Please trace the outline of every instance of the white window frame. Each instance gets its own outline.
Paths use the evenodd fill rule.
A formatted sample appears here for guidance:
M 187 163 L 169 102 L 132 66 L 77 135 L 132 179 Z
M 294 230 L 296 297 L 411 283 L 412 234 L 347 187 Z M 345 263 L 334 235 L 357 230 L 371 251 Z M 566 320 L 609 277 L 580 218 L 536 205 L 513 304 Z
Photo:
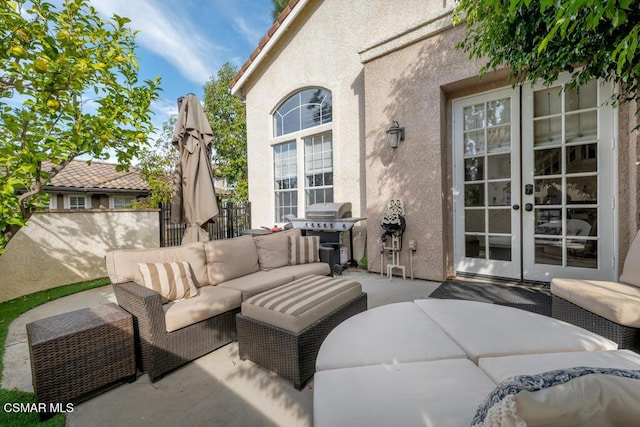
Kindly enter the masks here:
M 69 194 L 64 196 L 64 203 L 65 209 L 71 209 L 75 210 L 90 209 L 90 197 L 86 195 L 82 194 Z M 76 207 L 72 208 L 71 205 L 71 199 L 73 198 L 84 199 L 84 208 L 80 208 Z
M 113 195 L 109 197 L 110 207 L 110 208 L 115 209 L 125 209 L 129 207 L 125 206 L 125 207 L 116 206 L 116 201 L 119 199 L 131 199 L 132 203 L 136 201 L 136 196 L 134 195 Z

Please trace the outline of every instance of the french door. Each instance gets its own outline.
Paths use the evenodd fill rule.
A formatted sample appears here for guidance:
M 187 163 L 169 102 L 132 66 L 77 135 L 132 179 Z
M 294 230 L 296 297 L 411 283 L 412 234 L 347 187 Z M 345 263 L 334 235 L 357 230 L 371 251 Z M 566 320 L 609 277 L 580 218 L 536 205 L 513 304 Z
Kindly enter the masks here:
M 604 279 L 615 279 L 615 215 L 615 146 L 613 138 L 613 109 L 605 103 L 611 95 L 611 89 L 594 81 L 578 89 L 569 89 L 560 79 L 556 86 L 543 88 L 530 86 L 504 89 L 454 101 L 454 246 L 456 271 L 525 280 L 549 281 L 554 277 L 584 277 Z

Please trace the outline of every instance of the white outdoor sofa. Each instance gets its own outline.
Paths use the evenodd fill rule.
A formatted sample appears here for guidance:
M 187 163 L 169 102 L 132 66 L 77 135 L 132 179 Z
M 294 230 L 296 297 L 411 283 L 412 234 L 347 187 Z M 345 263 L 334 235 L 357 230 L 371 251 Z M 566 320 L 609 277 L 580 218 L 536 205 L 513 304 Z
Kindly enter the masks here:
M 548 317 L 509 307 L 470 301 L 429 299 L 381 306 L 351 317 L 331 332 L 324 342 L 318 355 L 314 380 L 314 427 L 365 426 L 437 426 L 492 425 L 516 425 L 519 416 L 531 425 L 613 425 L 634 425 L 640 418 L 640 370 L 640 355 L 628 350 L 617 350 L 617 343 L 581 328 Z

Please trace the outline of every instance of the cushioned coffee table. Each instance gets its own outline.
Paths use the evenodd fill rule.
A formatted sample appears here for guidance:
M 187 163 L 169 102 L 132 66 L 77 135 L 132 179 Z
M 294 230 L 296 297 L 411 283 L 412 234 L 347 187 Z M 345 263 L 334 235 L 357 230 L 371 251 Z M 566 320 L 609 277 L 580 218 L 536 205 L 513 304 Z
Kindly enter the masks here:
M 236 321 L 240 358 L 244 360 L 248 359 L 274 372 L 293 383 L 299 391 L 314 374 L 316 358 L 320 347 L 327 335 L 340 323 L 350 317 L 367 309 L 367 297 L 359 283 L 348 279 L 313 275 L 301 278 L 281 287 L 255 295 L 242 303 L 242 311 L 236 317 Z

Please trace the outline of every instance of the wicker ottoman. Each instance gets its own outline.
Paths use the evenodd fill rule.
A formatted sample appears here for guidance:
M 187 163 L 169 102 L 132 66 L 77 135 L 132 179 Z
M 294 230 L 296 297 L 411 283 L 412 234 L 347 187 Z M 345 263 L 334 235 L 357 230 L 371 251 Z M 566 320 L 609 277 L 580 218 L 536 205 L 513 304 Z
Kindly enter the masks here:
M 328 334 L 341 322 L 367 309 L 367 298 L 359 283 L 343 278 L 336 278 L 324 276 L 307 276 L 287 284 L 251 297 L 242 303 L 242 312 L 236 316 L 236 321 L 240 358 L 244 360 L 248 359 L 274 372 L 293 383 L 296 389 L 301 390 L 315 372 L 315 362 L 320 346 Z
M 47 419 L 56 412 L 64 411 L 67 403 L 74 403 L 80 401 L 90 393 L 121 380 L 133 381 L 136 377 L 133 324 L 131 315 L 114 304 L 104 304 L 54 316 L 33 322 L 26 325 L 32 372 L 32 381 L 38 404 L 45 404 L 46 410 L 40 413 L 40 419 Z

